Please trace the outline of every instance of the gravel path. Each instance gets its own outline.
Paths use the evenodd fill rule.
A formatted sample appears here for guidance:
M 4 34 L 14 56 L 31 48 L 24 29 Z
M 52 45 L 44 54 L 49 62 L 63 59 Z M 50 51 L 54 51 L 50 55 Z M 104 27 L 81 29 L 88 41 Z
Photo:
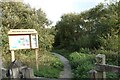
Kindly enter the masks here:
M 63 70 L 60 74 L 60 78 L 72 78 L 73 77 L 72 74 L 71 67 L 68 60 L 64 57 L 59 54 L 55 53 L 52 53 L 59 58 L 60 58 L 60 59 L 64 66 L 64 72 Z
M 64 66 L 64 69 L 65 70 L 61 71 L 59 79 L 50 78 L 38 77 L 34 78 L 37 80 L 71 80 L 73 78 L 72 74 L 71 67 L 68 60 L 64 57 L 62 55 L 55 53 L 51 53 L 54 55 L 58 57 L 58 59 L 59 57 Z

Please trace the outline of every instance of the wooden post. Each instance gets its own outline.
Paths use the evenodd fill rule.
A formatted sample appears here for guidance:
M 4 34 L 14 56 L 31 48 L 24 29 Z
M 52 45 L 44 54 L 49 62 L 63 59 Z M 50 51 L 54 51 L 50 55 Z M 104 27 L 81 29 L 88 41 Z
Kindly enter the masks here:
M 105 65 L 105 55 L 103 54 L 99 54 L 97 55 L 96 56 L 96 64 L 101 64 Z M 98 71 L 98 78 L 103 78 L 103 80 L 106 78 L 106 72 L 102 71 L 104 72 L 101 71 Z M 97 71 L 97 66 L 96 69 Z
M 97 80 L 97 71 L 95 70 L 91 70 L 88 72 L 90 79 L 91 80 Z
M 29 68 L 24 68 L 20 71 L 23 73 L 23 78 L 34 78 L 34 76 L 33 69 Z
M 12 63 L 15 59 L 15 57 L 14 50 L 11 50 L 11 57 Z
M 38 49 L 35 49 L 36 57 L 36 68 L 38 71 Z

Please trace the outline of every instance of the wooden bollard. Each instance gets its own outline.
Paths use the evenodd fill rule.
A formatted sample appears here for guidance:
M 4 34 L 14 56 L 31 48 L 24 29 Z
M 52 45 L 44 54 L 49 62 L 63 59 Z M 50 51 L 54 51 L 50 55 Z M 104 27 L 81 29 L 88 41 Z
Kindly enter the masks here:
M 101 64 L 105 65 L 105 55 L 103 54 L 99 54 L 97 55 L 96 56 L 96 64 Z M 98 74 L 97 78 L 100 78 L 104 80 L 106 77 L 106 72 L 99 71 L 97 67 L 96 66 L 96 70 L 98 71 L 97 75 Z
M 88 72 L 90 79 L 91 80 L 97 80 L 97 71 L 95 70 L 91 70 Z
M 34 78 L 34 76 L 33 69 L 29 68 L 24 68 L 21 70 L 23 74 L 24 79 L 25 78 Z

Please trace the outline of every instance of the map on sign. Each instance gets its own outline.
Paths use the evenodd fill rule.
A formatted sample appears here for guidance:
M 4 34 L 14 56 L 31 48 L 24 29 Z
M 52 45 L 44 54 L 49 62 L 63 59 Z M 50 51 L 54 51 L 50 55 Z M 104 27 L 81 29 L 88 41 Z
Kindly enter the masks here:
M 13 36 L 9 36 L 9 42 L 10 40 L 9 46 L 10 44 L 10 49 L 29 49 L 30 47 L 30 42 L 29 35 L 11 35 Z

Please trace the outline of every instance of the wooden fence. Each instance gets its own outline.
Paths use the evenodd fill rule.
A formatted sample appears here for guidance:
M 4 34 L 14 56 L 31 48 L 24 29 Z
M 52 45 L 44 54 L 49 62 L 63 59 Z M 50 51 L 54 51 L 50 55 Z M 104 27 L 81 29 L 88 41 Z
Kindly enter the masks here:
M 101 80 L 105 80 L 106 78 L 106 72 L 113 72 L 120 75 L 120 66 L 115 66 L 106 64 L 105 59 L 105 55 L 103 54 L 100 54 L 96 55 L 96 58 L 95 69 L 89 71 L 89 75 L 91 79 L 92 80 L 96 80 L 100 79 Z

